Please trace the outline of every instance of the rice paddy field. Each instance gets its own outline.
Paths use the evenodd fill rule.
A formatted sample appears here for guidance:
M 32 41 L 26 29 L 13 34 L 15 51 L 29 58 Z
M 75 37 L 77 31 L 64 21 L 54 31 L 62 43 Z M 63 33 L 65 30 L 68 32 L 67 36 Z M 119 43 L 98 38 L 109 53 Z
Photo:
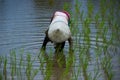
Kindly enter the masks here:
M 62 1 L 56 0 L 24 0 L 18 1 L 20 0 L 0 0 L 0 80 L 120 80 L 120 21 L 120 0 L 60 0 Z M 41 51 L 40 49 L 45 36 L 44 31 L 48 28 L 51 16 L 57 10 L 65 10 L 69 12 L 71 16 L 71 22 L 70 27 L 72 35 L 73 41 L 73 51 L 69 51 L 69 45 L 67 40 L 65 46 L 64 51 L 56 53 L 54 49 L 53 44 L 48 43 L 46 51 Z

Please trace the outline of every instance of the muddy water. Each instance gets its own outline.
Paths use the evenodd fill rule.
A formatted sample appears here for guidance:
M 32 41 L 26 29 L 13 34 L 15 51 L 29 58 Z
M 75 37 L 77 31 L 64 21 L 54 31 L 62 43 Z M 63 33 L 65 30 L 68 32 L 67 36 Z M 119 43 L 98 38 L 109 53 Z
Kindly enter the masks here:
M 15 50 L 17 54 L 17 61 L 19 61 L 20 60 L 19 55 L 21 49 L 23 49 L 25 54 L 22 56 L 26 57 L 27 54 L 25 53 L 28 53 L 32 55 L 32 61 L 34 58 L 34 56 L 38 55 L 39 51 L 40 53 L 40 48 L 42 44 L 45 35 L 44 33 L 48 26 L 50 22 L 50 19 L 54 11 L 59 10 L 61 10 L 65 2 L 69 2 L 73 7 L 74 1 L 70 0 L 61 0 L 63 1 L 55 0 L 50 0 L 54 2 L 48 2 L 48 0 L 0 0 L 0 55 L 3 56 L 9 56 L 11 50 Z M 76 54 L 76 62 L 75 64 L 76 66 L 70 66 L 68 70 L 69 72 L 70 73 L 66 75 L 64 79 L 61 78 L 64 73 L 66 64 L 66 60 L 67 60 L 66 56 L 72 58 L 72 56 L 68 56 L 66 53 L 68 53 L 68 44 L 66 44 L 65 48 L 65 54 L 57 55 L 53 55 L 53 61 L 54 61 L 52 70 L 53 74 L 52 75 L 51 80 L 70 80 L 72 76 L 73 72 L 77 72 L 79 61 L 78 56 L 78 52 L 74 53 Z M 118 54 L 116 58 L 116 55 L 111 62 L 115 63 L 113 68 L 114 74 L 115 75 L 114 80 L 119 80 L 120 76 L 119 78 L 120 72 L 119 74 L 120 66 L 118 60 L 119 62 L 119 57 L 120 49 L 119 51 L 120 46 L 118 45 L 113 45 L 115 46 L 110 46 L 109 49 L 112 53 Z M 48 59 L 46 59 L 46 66 L 41 69 L 40 67 L 40 70 L 34 78 L 34 80 L 43 80 L 46 75 L 48 76 L 49 75 L 49 71 L 47 72 L 43 72 L 43 70 L 47 70 L 51 62 L 52 61 L 49 61 L 48 57 L 44 57 Z M 97 47 L 95 41 L 96 37 L 95 35 L 96 31 L 95 27 L 91 25 L 91 36 L 90 34 L 91 40 L 91 47 L 89 52 L 93 57 L 95 56 L 91 54 L 95 52 L 93 49 Z M 7 71 L 8 69 L 7 78 L 8 80 L 11 79 L 11 71 L 10 64 L 8 61 Z M 21 73 L 22 71 L 22 78 L 20 75 L 20 79 L 24 80 L 25 79 L 29 79 L 23 74 L 26 74 L 26 71 L 23 71 L 27 68 L 22 68 Z M 38 69 L 40 64 L 39 65 L 39 60 L 35 60 L 33 64 L 33 68 L 36 69 Z M 85 0 L 80 1 L 83 3 L 82 8 L 85 12 L 87 12 L 86 5 L 87 1 Z M 47 52 L 50 52 L 52 48 L 53 52 L 54 52 L 54 50 L 53 46 L 50 42 L 47 47 Z M 93 63 L 89 68 L 88 73 L 93 70 L 94 59 L 93 58 Z M 94 1 L 93 2 L 96 7 L 95 8 L 97 12 L 98 7 L 99 9 L 97 1 L 92 0 Z M 89 44 L 85 44 L 83 38 L 81 38 L 80 45 L 87 45 Z M 78 78 L 78 80 L 83 80 L 83 77 L 81 77 L 82 75 L 80 74 Z M 99 40 L 99 44 L 105 44 L 100 40 Z M 18 80 L 18 77 L 14 76 L 14 79 Z M 82 27 L 81 23 L 80 25 L 79 24 L 80 28 Z M 109 35 L 106 35 L 108 38 L 109 39 Z M 72 67 L 76 70 L 73 71 Z M 60 63 L 56 61 L 60 60 Z M 63 67 L 57 67 L 61 65 Z M 62 55 L 62 59 L 61 57 Z

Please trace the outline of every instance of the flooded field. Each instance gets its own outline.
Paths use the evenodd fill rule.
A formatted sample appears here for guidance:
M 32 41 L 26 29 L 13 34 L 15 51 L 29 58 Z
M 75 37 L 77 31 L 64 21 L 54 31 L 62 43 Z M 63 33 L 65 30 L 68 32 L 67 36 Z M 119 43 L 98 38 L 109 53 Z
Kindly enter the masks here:
M 118 0 L 112 1 L 114 0 L 56 0 L 0 0 L 0 80 L 119 80 L 120 78 L 120 22 L 119 24 L 120 18 L 120 1 Z M 47 47 L 46 52 L 39 51 L 44 40 L 45 32 L 49 25 L 51 17 L 56 10 L 63 10 L 63 9 L 68 11 L 71 15 L 71 22 L 70 27 L 74 44 L 74 51 L 69 51 L 69 46 L 67 41 L 65 45 L 64 52 L 56 53 L 54 52 L 54 48 L 52 43 L 48 43 Z

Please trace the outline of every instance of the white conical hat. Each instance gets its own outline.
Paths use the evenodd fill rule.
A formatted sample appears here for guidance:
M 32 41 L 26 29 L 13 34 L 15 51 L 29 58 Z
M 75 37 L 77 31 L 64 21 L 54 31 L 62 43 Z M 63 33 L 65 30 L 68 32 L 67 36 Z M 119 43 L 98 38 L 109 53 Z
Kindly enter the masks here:
M 69 39 L 68 38 L 72 35 L 71 34 L 68 24 L 67 24 L 63 21 L 57 21 L 55 22 L 51 24 L 50 24 L 48 32 L 48 36 L 50 39 L 52 41 L 56 43 L 60 43 L 65 41 Z

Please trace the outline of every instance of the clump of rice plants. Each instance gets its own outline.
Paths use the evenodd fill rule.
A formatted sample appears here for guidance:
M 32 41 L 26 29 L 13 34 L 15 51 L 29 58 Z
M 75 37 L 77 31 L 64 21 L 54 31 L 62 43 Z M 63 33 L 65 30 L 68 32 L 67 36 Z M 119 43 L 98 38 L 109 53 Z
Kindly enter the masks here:
M 115 24 L 117 27 L 118 25 L 118 23 L 116 23 L 116 19 L 114 13 L 115 15 L 115 7 L 117 6 L 113 6 L 117 3 L 110 0 L 110 2 L 107 2 L 107 0 L 101 0 L 99 4 L 99 8 L 98 12 L 94 12 L 94 5 L 91 0 L 88 0 L 87 5 L 87 15 L 82 14 L 85 13 L 83 9 L 81 9 L 82 4 L 83 3 L 77 0 L 76 1 L 74 9 L 74 11 L 72 14 L 71 27 L 73 27 L 75 28 L 71 28 L 73 34 L 74 40 L 74 49 L 75 55 L 79 54 L 79 58 L 78 56 L 79 61 L 79 66 L 77 69 L 79 71 L 76 71 L 76 69 L 72 72 L 75 74 L 73 75 L 75 80 L 79 80 L 79 75 L 81 76 L 80 72 L 81 73 L 83 74 L 81 78 L 83 77 L 84 80 L 97 80 L 103 78 L 104 78 L 107 80 L 112 80 L 114 76 L 113 74 L 114 74 L 112 70 L 113 67 L 112 60 L 113 57 L 111 55 L 108 51 L 108 49 L 111 45 L 116 44 L 115 42 L 119 43 L 118 39 L 116 42 L 117 37 L 115 38 L 119 33 L 118 33 L 119 30 L 118 27 L 115 28 Z M 98 64 L 96 65 L 93 64 L 94 66 L 93 71 L 89 72 L 89 68 L 91 63 L 92 63 L 92 60 L 93 56 L 92 58 L 90 54 L 91 44 L 91 39 L 92 30 L 91 28 L 94 27 L 95 25 L 96 32 L 95 37 L 96 47 L 94 50 L 93 48 L 94 52 L 92 55 L 95 54 L 93 61 L 94 60 L 96 60 L 95 64 Z M 109 35 L 109 40 L 108 37 L 108 33 Z M 75 60 L 76 63 L 78 60 Z M 116 29 L 118 30 L 117 32 L 115 29 Z M 89 57 L 87 56 L 89 53 Z M 82 26 L 82 27 L 80 26 L 81 24 Z M 116 31 L 117 33 L 115 35 Z M 103 70 L 103 72 L 100 71 Z M 108 8 L 111 7 L 113 8 Z M 94 73 L 93 75 L 91 74 Z M 110 29 L 112 28 L 112 30 Z M 114 32 L 113 30 L 115 30 Z M 114 36 L 114 40 L 113 38 Z M 82 45 L 81 43 L 82 41 Z M 74 59 L 76 59 L 75 57 Z M 92 27 L 91 26 L 92 24 Z M 101 42 L 103 43 L 100 43 Z

